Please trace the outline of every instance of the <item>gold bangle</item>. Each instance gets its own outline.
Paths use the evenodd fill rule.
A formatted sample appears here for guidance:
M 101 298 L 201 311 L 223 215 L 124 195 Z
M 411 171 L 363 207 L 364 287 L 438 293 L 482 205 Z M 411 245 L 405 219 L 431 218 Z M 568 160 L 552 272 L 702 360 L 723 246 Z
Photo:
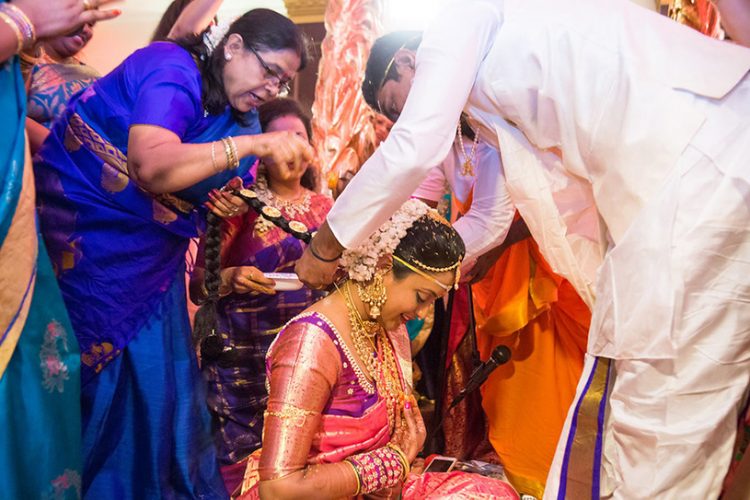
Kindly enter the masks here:
M 354 494 L 352 495 L 355 497 L 359 495 L 361 491 L 362 483 L 359 471 L 354 463 L 347 459 L 344 459 L 343 462 L 348 464 L 352 469 L 355 475 L 357 482 L 357 488 Z
M 0 18 L 7 23 L 14 32 L 16 36 L 17 40 L 17 45 L 16 54 L 20 53 L 23 49 L 24 41 L 23 35 L 18 25 L 10 16 L 3 12 L 0 12 Z
M 5 3 L 2 10 L 17 22 L 19 29 L 22 33 L 22 36 L 25 42 L 27 42 L 30 47 L 36 41 L 36 35 L 35 28 L 28 16 L 20 9 L 16 6 L 10 3 Z
M 235 150 L 233 148 L 233 143 L 231 137 L 226 137 L 221 139 L 225 147 L 225 152 L 227 159 L 227 169 L 233 168 L 237 168 L 239 163 L 237 159 Z
M 228 139 L 230 143 L 234 159 L 234 168 L 238 168 L 240 163 L 238 154 L 238 150 L 234 139 L 232 136 L 229 136 Z
M 222 171 L 221 170 L 218 166 L 216 161 L 215 150 L 216 141 L 211 142 L 211 153 L 212 165 L 215 172 L 219 173 Z
M 226 161 L 226 165 L 223 170 L 229 170 L 231 167 L 232 162 L 231 155 L 231 147 L 228 142 L 226 138 L 222 138 L 221 140 L 224 147 L 225 157 Z
M 403 466 L 404 470 L 402 480 L 404 480 L 410 471 L 410 465 L 406 456 L 402 449 L 396 444 L 389 443 L 385 446 L 389 447 L 399 455 L 399 458 Z

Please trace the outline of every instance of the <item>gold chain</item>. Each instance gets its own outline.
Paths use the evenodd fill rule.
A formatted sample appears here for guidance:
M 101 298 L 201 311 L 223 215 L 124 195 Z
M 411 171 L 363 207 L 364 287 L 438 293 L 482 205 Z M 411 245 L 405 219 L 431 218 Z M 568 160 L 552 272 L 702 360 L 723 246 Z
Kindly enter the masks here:
M 469 126 L 469 127 L 474 133 L 474 138 L 469 155 L 466 154 L 463 138 L 463 135 L 461 122 L 460 119 L 457 128 L 457 139 L 460 149 L 460 153 L 464 159 L 461 172 L 463 176 L 475 176 L 474 167 L 474 161 L 476 154 L 479 141 L 479 135 L 478 130 L 475 130 Z
M 388 411 L 389 425 L 392 432 L 395 427 L 395 420 L 396 414 L 400 409 L 405 397 L 402 387 L 396 356 L 386 332 L 377 322 L 365 321 L 361 316 L 354 303 L 350 282 L 348 280 L 345 285 L 345 293 L 335 284 L 337 290 L 345 300 L 352 332 L 351 337 L 358 356 L 365 366 L 365 371 L 373 381 L 379 395 L 385 399 Z

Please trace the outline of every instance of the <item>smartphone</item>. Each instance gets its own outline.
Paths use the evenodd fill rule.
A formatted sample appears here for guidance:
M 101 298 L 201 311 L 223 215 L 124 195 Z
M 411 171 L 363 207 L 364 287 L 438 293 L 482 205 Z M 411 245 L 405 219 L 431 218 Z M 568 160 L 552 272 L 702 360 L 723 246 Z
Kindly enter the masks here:
M 430 462 L 424 471 L 425 473 L 430 472 L 450 472 L 454 467 L 457 461 L 457 459 L 453 457 L 439 456 L 435 456 Z

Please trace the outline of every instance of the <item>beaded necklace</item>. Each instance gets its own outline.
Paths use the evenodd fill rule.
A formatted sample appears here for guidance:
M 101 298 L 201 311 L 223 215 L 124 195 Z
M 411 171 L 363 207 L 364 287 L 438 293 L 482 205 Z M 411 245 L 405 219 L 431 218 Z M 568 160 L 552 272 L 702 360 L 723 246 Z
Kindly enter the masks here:
M 461 121 L 459 120 L 457 127 L 457 141 L 460 149 L 460 153 L 464 159 L 462 166 L 461 174 L 464 176 L 474 176 L 474 161 L 479 141 L 479 136 L 478 131 L 476 131 L 469 126 L 469 127 L 474 133 L 474 138 L 471 149 L 469 154 L 467 155 L 465 151 Z

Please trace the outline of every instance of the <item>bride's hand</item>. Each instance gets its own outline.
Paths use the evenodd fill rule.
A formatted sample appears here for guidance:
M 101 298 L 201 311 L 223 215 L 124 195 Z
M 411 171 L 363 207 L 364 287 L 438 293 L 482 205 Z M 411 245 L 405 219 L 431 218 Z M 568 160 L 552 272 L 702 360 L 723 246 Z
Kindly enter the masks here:
M 409 396 L 406 401 L 401 416 L 401 421 L 396 422 L 397 428 L 391 440 L 392 443 L 400 447 L 405 454 L 409 462 L 412 463 L 423 446 L 426 438 L 426 429 L 418 407 L 413 397 Z

